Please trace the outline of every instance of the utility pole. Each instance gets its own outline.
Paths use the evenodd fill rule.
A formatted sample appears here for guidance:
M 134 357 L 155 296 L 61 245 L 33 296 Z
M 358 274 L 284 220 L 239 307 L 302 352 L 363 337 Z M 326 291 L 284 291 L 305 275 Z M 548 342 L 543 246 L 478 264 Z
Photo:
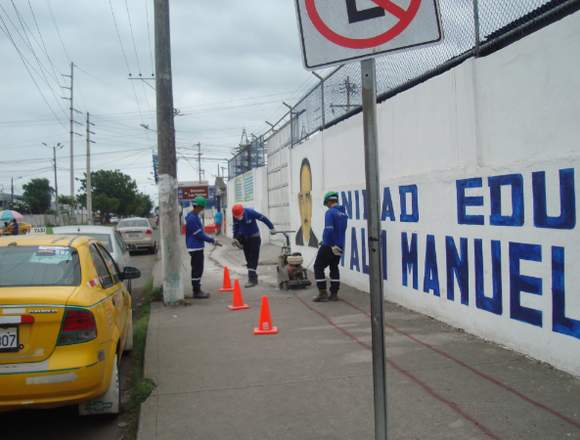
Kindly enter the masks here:
M 198 148 L 197 158 L 198 164 L 198 180 L 200 184 L 202 181 L 202 176 L 201 159 L 202 155 L 201 150 L 201 143 L 199 142 L 196 144 Z
M 70 79 L 70 87 L 62 86 L 65 89 L 69 90 L 69 96 L 61 98 L 69 101 L 70 105 L 69 109 L 70 111 L 70 132 L 69 130 L 70 138 L 70 191 L 73 207 L 76 205 L 75 200 L 75 191 L 74 158 L 74 135 L 81 136 L 83 135 L 75 132 L 75 124 L 81 125 L 74 118 L 75 112 L 80 113 L 79 111 L 74 108 L 74 69 L 75 65 L 72 61 L 70 64 L 70 75 L 63 74 L 61 75 Z
M 180 304 L 184 298 L 183 285 L 180 272 L 181 260 L 179 241 L 179 219 L 177 193 L 177 162 L 175 144 L 174 115 L 172 81 L 169 0 L 154 0 L 155 41 L 155 64 L 158 144 L 159 162 L 159 198 L 163 275 L 163 288 L 164 304 Z
M 58 187 L 57 166 L 56 153 L 57 149 L 61 149 L 65 146 L 59 142 L 54 146 L 50 146 L 43 142 L 42 145 L 53 149 L 53 162 L 54 175 L 55 195 L 55 206 L 57 218 L 57 222 L 59 221 L 60 217 L 59 205 L 58 196 Z
M 91 148 L 90 147 L 91 143 L 95 143 L 95 141 L 91 140 L 91 134 L 96 134 L 89 127 L 96 125 L 90 122 L 90 113 L 87 111 L 86 118 L 86 175 L 86 202 L 88 222 L 89 226 L 93 224 L 92 192 L 91 152 Z

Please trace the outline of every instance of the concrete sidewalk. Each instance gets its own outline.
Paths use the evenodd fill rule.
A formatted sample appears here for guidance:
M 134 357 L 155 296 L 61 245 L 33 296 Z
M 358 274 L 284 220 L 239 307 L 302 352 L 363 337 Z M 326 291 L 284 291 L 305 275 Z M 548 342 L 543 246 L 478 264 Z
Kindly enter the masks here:
M 138 440 L 235 439 L 317 440 L 324 439 L 373 439 L 373 408 L 368 295 L 344 286 L 338 303 L 311 303 L 314 289 L 287 294 L 272 288 L 274 266 L 260 266 L 262 285 L 258 288 L 244 290 L 244 296 L 251 309 L 232 313 L 227 308 L 232 295 L 216 293 L 222 278 L 221 264 L 227 263 L 235 273 L 246 271 L 237 252 L 226 247 L 207 253 L 203 287 L 212 293 L 210 300 L 195 300 L 190 307 L 167 308 L 157 304 L 153 307 L 148 336 L 145 374 L 156 382 L 157 388 L 142 408 Z M 580 439 L 580 381 L 566 374 L 397 306 L 386 302 L 388 374 L 389 425 L 390 439 Z M 274 322 L 281 330 L 277 336 L 253 336 L 252 332 L 258 321 L 260 295 L 269 295 Z M 266 251 L 276 257 L 277 249 Z

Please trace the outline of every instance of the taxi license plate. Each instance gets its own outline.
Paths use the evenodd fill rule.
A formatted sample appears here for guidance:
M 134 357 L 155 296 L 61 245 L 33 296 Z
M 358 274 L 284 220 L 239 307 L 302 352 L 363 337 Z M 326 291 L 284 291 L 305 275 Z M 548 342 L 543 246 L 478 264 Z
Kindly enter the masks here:
M 0 327 L 0 352 L 13 352 L 19 350 L 18 331 L 18 327 Z

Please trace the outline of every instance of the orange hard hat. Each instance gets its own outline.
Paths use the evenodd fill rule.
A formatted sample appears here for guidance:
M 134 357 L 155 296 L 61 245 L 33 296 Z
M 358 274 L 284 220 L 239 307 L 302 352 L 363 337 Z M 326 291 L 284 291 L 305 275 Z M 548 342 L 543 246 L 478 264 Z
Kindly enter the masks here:
M 234 218 L 240 218 L 243 216 L 244 210 L 243 205 L 239 204 L 237 204 L 232 207 L 232 214 Z

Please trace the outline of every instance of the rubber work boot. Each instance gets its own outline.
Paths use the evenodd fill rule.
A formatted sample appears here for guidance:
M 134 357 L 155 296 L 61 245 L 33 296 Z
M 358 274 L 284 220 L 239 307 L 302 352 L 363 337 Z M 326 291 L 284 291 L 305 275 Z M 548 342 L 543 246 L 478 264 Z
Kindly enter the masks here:
M 329 298 L 328 295 L 327 291 L 323 289 L 320 289 L 318 295 L 315 297 L 313 299 L 314 302 L 327 302 Z
M 259 283 L 257 282 L 259 281 L 251 279 L 253 280 L 248 280 L 244 287 L 246 288 L 250 288 L 254 287 Z
M 331 292 L 329 297 L 328 300 L 329 301 L 338 301 L 338 292 Z
M 201 290 L 197 292 L 194 292 L 193 294 L 193 298 L 196 299 L 208 299 L 210 296 L 210 294 L 202 291 Z

